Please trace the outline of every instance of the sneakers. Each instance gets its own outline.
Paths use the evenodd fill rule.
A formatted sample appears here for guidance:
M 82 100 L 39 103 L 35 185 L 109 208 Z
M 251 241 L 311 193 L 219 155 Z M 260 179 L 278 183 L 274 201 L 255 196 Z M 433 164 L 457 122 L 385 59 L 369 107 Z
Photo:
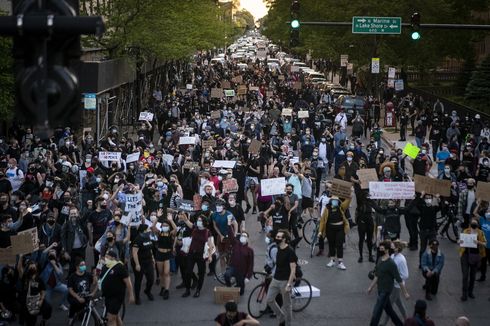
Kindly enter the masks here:
M 335 266 L 336 264 L 336 263 L 333 259 L 331 260 L 330 261 L 326 266 L 327 267 L 329 267 L 330 268 Z
M 66 305 L 62 304 L 59 306 L 60 309 L 64 311 L 68 311 L 69 309 Z
M 346 270 L 346 266 L 342 263 L 344 262 L 339 262 L 338 266 L 337 264 L 338 269 L 342 270 Z

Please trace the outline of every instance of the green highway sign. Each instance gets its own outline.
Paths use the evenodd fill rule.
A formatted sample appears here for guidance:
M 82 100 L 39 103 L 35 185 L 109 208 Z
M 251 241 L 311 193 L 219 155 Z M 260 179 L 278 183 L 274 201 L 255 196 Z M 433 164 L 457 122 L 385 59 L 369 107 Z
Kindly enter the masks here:
M 401 28 L 402 22 L 401 17 L 375 17 L 357 16 L 352 17 L 352 33 L 361 34 L 401 34 Z

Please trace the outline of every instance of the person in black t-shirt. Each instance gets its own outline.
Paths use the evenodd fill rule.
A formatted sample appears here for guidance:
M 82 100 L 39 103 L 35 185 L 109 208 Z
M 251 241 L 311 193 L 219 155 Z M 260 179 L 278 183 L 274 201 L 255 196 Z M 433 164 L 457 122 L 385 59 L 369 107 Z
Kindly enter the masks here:
M 68 277 L 67 287 L 69 292 L 68 301 L 70 305 L 69 314 L 69 325 L 70 325 L 76 313 L 82 310 L 84 306 L 88 301 L 89 297 L 94 295 L 96 291 L 96 287 L 93 287 L 93 277 L 87 271 L 87 267 L 85 262 L 82 258 L 77 258 L 75 265 L 77 270 Z
M 132 285 L 128 272 L 124 265 L 121 262 L 117 261 L 117 254 L 110 250 L 105 257 L 105 266 L 102 268 L 100 281 L 101 283 L 102 293 L 105 299 L 105 306 L 107 311 L 108 325 L 124 325 L 118 314 L 125 298 L 126 289 L 129 296 L 129 303 L 135 303 Z
M 273 205 L 271 205 L 269 209 L 267 209 L 264 213 L 265 216 L 268 216 L 272 223 L 273 230 L 277 231 L 280 229 L 288 229 L 289 225 L 288 211 L 284 208 L 284 199 L 281 197 L 277 197 Z
M 131 262 L 134 273 L 134 282 L 135 302 L 138 306 L 140 303 L 140 290 L 143 277 L 144 275 L 146 279 L 146 287 L 144 291 L 150 301 L 154 300 L 151 290 L 152 285 L 154 282 L 154 270 L 155 263 L 152 252 L 153 244 L 150 238 L 150 230 L 146 224 L 141 224 L 138 228 L 138 234 L 133 244 L 132 249 Z
M 278 245 L 278 249 L 276 257 L 276 269 L 267 294 L 267 303 L 278 317 L 280 321 L 280 325 L 290 325 L 292 318 L 291 291 L 295 277 L 296 269 L 298 258 L 293 248 L 291 248 L 288 244 L 290 240 L 290 234 L 286 229 L 281 229 L 276 233 L 275 241 Z M 276 297 L 280 292 L 283 300 L 283 305 L 281 309 L 276 302 Z
M 232 301 L 225 303 L 225 308 L 226 312 L 220 314 L 215 318 L 216 326 L 224 326 L 251 325 L 249 326 L 256 325 L 260 325 L 260 323 L 249 315 L 242 312 L 238 312 L 236 303 Z

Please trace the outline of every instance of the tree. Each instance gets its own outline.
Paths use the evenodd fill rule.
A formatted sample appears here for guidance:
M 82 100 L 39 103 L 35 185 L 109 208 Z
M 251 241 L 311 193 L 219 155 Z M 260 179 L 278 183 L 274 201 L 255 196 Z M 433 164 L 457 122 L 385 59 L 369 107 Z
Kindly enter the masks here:
M 477 68 L 473 73 L 471 78 L 466 88 L 465 100 L 469 102 L 476 108 L 488 113 L 490 113 L 490 56 L 487 56 Z
M 12 42 L 11 38 L 4 37 L 0 37 L 0 109 L 0 121 L 6 121 L 11 119 L 13 114 L 13 108 L 15 100 L 14 89 L 14 81 L 12 51 Z M 5 15 L 6 13 L 0 11 L 0 15 Z

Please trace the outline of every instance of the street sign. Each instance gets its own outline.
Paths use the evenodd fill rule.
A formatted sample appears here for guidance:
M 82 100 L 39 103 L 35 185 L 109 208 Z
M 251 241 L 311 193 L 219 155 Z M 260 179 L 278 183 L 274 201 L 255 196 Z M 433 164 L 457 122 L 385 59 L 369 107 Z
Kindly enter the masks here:
M 402 22 L 401 17 L 374 17 L 354 16 L 352 19 L 352 33 L 361 34 L 401 34 L 401 26 Z
M 342 67 L 346 67 L 348 62 L 348 55 L 344 54 L 340 56 L 340 66 Z
M 375 74 L 379 74 L 380 70 L 380 58 L 372 58 L 371 73 Z
M 394 79 L 396 75 L 396 68 L 393 67 L 389 67 L 388 72 L 388 78 L 390 79 Z
M 84 109 L 87 110 L 96 110 L 97 103 L 96 98 L 96 94 L 94 93 L 85 93 L 84 96 Z

